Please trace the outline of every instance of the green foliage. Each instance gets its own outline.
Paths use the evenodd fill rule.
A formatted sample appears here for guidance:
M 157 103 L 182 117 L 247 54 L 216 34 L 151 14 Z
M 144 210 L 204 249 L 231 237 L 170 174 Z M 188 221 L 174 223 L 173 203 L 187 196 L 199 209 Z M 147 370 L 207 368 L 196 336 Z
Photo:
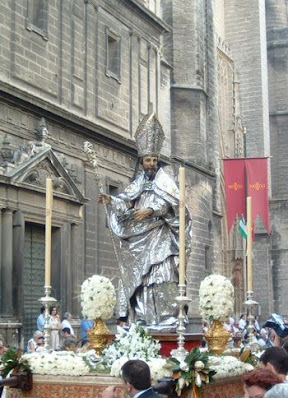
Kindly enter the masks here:
M 11 370 L 15 369 L 19 371 L 31 371 L 30 367 L 27 361 L 22 359 L 21 358 L 22 354 L 22 350 L 15 350 L 14 348 L 10 347 L 2 356 L 1 360 L 2 364 L 1 369 L 1 374 L 4 379 L 7 376 Z
M 176 358 L 172 357 L 168 359 L 168 365 L 170 365 L 173 372 L 173 377 L 177 379 L 176 388 L 176 392 L 180 397 L 182 389 L 186 386 L 192 385 L 193 388 L 201 388 L 202 383 L 207 384 L 213 380 L 213 377 L 217 372 L 209 369 L 208 360 L 208 352 L 203 353 L 196 347 L 189 352 L 183 362 L 181 362 Z

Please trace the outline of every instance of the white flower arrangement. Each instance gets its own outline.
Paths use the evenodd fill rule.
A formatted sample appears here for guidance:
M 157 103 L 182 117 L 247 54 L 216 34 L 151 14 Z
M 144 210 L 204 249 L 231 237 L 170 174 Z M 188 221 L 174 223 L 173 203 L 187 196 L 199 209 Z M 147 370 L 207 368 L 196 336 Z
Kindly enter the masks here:
M 97 275 L 93 275 L 87 279 L 82 283 L 81 290 L 81 301 L 82 313 L 85 318 L 90 319 L 103 318 L 101 319 L 106 320 L 112 317 L 116 302 L 116 296 L 115 289 L 113 285 L 109 279 L 105 277 Z
M 128 332 L 124 331 L 116 335 L 115 339 L 112 343 L 108 348 L 103 350 L 103 354 L 107 361 L 111 364 L 118 359 L 122 357 L 126 357 L 129 359 L 139 359 L 148 361 L 152 358 L 159 357 L 159 351 L 161 347 L 160 343 L 145 332 L 143 328 L 134 324 L 130 328 Z
M 225 277 L 221 275 L 213 274 L 204 279 L 200 284 L 199 295 L 199 305 L 200 313 L 204 319 L 206 319 L 211 322 L 215 320 L 223 321 L 233 313 L 234 309 L 234 288 L 230 281 Z
M 83 356 L 74 353 L 70 351 L 61 351 L 63 352 L 52 351 L 51 353 L 45 352 L 35 352 L 24 354 L 22 357 L 22 359 L 27 361 L 31 368 L 31 370 L 34 374 L 49 375 L 81 376 L 89 374 L 90 370 L 89 366 L 85 362 Z
M 213 378 L 216 379 L 241 375 L 254 369 L 254 368 L 251 364 L 240 361 L 236 357 L 232 356 L 209 356 L 209 360 L 208 362 L 210 368 L 216 371 L 216 373 Z

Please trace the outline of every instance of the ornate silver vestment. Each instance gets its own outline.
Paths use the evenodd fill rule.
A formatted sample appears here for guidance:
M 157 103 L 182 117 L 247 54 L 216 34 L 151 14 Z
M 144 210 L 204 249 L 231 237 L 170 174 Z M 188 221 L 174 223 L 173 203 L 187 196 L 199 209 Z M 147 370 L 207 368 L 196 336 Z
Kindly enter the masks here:
M 144 321 L 149 325 L 158 324 L 170 316 L 175 315 L 175 298 L 178 294 L 178 265 L 179 241 L 178 237 L 179 227 L 179 190 L 174 181 L 160 168 L 157 173 L 154 180 L 148 180 L 144 172 L 117 197 L 111 197 L 112 210 L 110 220 L 111 229 L 120 239 L 120 254 L 125 277 L 125 291 L 129 296 L 132 307 L 135 311 L 135 317 Z M 153 208 L 153 215 L 141 221 L 136 221 L 133 216 L 134 211 L 141 208 Z M 128 308 L 124 293 L 120 287 L 118 301 L 119 307 L 117 316 L 126 316 Z M 187 236 L 191 238 L 191 225 L 189 215 L 187 211 Z

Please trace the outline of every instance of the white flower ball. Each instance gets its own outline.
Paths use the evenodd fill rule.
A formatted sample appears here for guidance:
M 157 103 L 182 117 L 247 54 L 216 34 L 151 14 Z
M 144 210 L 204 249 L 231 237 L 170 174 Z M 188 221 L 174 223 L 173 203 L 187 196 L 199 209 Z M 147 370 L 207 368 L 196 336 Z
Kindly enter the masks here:
M 97 318 L 101 318 L 104 320 L 108 319 L 112 317 L 116 302 L 116 296 L 115 289 L 113 285 L 109 279 L 105 277 L 97 275 L 92 276 L 84 281 L 81 287 L 81 300 L 82 312 L 83 316 L 89 319 L 93 320 Z

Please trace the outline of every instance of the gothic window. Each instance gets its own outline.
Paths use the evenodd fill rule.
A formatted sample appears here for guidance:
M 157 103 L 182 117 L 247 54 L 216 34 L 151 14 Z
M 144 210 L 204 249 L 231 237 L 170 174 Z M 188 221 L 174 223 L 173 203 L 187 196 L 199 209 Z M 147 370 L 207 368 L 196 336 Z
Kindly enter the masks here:
M 36 33 L 42 36 L 43 38 L 47 40 L 47 31 L 48 9 L 48 1 L 46 0 L 28 0 L 28 10 L 27 25 L 27 29 Z
M 111 32 L 107 27 L 106 33 L 107 37 L 107 55 L 106 70 L 106 74 L 107 76 L 115 78 L 118 82 L 120 82 L 121 76 L 121 42 L 120 37 Z

